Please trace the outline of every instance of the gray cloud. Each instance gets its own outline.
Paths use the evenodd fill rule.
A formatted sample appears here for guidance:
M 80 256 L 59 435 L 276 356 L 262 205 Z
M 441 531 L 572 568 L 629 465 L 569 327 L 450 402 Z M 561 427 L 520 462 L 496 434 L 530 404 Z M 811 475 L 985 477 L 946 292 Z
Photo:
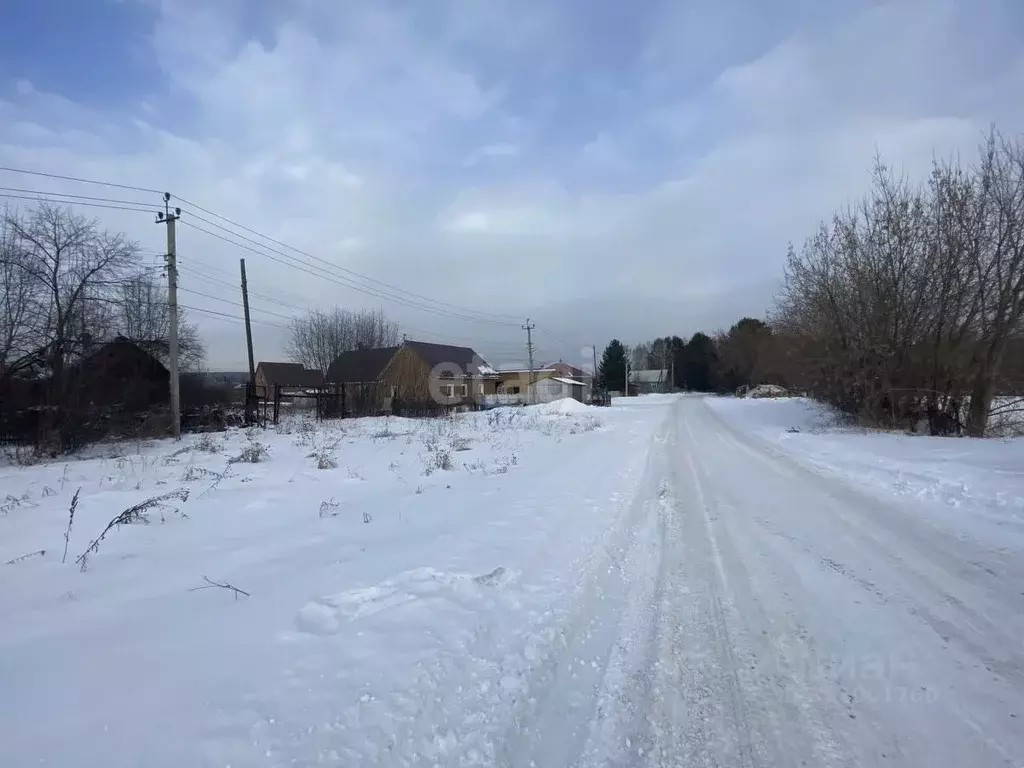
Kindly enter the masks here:
M 897 0 L 882 4 L 761 3 L 663 4 L 630 27 L 604 3 L 587 17 L 593 45 L 576 29 L 585 7 L 540 5 L 534 14 L 511 4 L 442 4 L 436 16 L 382 4 L 295 4 L 290 17 L 277 9 L 254 28 L 242 5 L 164 1 L 149 43 L 167 76 L 141 104 L 114 110 L 76 102 L 74 93 L 41 93 L 24 81 L 0 84 L 1 164 L 165 188 L 340 266 L 439 300 L 488 312 L 536 317 L 547 356 L 572 358 L 583 344 L 724 327 L 742 314 L 763 314 L 776 287 L 787 243 L 803 239 L 818 219 L 865 188 L 871 156 L 878 150 L 896 168 L 922 178 L 934 154 L 970 153 L 991 121 L 1012 132 L 1024 129 L 1024 55 L 1019 53 L 1023 14 L 1013 0 Z M 522 355 L 519 327 L 438 316 L 333 284 L 181 227 L 181 263 L 215 271 L 230 284 L 240 256 L 246 256 L 253 289 L 297 306 L 383 306 L 416 335 L 472 343 L 497 360 Z M 245 359 L 238 325 L 198 316 L 216 367 L 239 367 Z M 157 253 L 161 233 L 145 216 L 112 210 L 102 217 Z M 283 330 L 258 326 L 257 355 L 279 356 Z M 192 296 L 193 305 L 233 313 L 233 307 Z M 294 311 L 256 300 L 253 305 L 286 315 Z M 208 284 L 205 290 L 235 299 L 232 289 Z M 44 188 L 71 190 L 55 181 Z

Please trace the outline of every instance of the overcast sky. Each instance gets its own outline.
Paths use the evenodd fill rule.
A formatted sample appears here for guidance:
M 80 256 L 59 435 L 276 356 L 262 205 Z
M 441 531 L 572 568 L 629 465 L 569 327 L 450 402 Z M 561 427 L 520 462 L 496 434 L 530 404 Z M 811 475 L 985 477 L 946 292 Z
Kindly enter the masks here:
M 279 359 L 287 316 L 310 307 L 385 308 L 412 338 L 469 344 L 498 366 L 523 359 L 526 316 L 537 322 L 538 358 L 579 361 L 583 345 L 724 328 L 743 315 L 763 315 L 778 284 L 788 241 L 801 242 L 818 220 L 863 190 L 876 148 L 896 168 L 923 179 L 933 154 L 971 153 L 990 122 L 1013 134 L 1024 130 L 1024 4 L 1018 0 L 781 1 L 589 0 L 422 0 L 418 2 L 183 0 L 1 0 L 0 5 L 0 165 L 165 190 L 348 270 L 473 312 L 471 320 L 423 311 L 314 277 L 182 225 L 178 235 L 183 304 L 238 316 L 238 307 L 194 292 L 237 302 L 238 258 L 245 255 L 253 299 L 257 359 Z M 244 338 L 238 320 L 191 313 L 207 340 L 211 369 L 245 368 Z M 156 211 L 157 195 L 0 173 L 0 185 L 141 201 Z M 152 262 L 163 247 L 163 230 L 145 213 L 81 208 L 137 239 Z M 394 290 L 336 273 L 379 291 Z

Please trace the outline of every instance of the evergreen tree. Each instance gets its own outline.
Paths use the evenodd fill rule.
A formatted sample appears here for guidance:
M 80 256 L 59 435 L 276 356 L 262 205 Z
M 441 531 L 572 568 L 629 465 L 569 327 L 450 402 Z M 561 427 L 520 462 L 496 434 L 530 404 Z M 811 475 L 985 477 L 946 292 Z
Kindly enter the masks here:
M 717 386 L 715 373 L 717 369 L 718 359 L 714 341 L 708 335 L 697 331 L 686 345 L 683 351 L 683 382 L 686 388 L 695 391 L 707 392 L 714 391 Z
M 773 338 L 771 329 L 762 320 L 746 317 L 734 324 L 727 334 L 718 339 L 718 352 L 720 359 L 719 383 L 721 388 L 727 391 L 733 391 L 742 386 L 751 386 L 763 383 L 763 379 L 770 374 L 769 368 Z
M 599 383 L 604 390 L 626 392 L 626 352 L 622 343 L 617 339 L 613 339 L 605 349 L 599 367 Z

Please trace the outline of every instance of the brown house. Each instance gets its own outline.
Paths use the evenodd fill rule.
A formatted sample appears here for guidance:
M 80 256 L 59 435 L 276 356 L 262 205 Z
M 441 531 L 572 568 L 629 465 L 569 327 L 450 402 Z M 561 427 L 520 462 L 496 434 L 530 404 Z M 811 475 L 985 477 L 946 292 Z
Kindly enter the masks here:
M 324 386 L 324 378 L 321 372 L 304 368 L 300 363 L 268 362 L 261 361 L 256 368 L 255 381 L 257 394 L 270 400 L 274 400 L 278 394 L 287 395 L 319 389 Z
M 167 368 L 154 356 L 134 342 L 119 337 L 88 353 L 64 371 L 68 386 L 73 388 L 83 404 L 100 407 L 116 407 L 127 412 L 144 410 L 153 406 L 169 404 L 170 377 Z
M 328 369 L 327 381 L 338 391 L 343 391 L 346 399 L 346 412 L 375 413 L 398 411 L 418 412 L 479 401 L 483 396 L 494 394 L 500 379 L 495 371 L 472 348 L 415 341 L 407 341 L 397 347 L 357 350 L 340 355 Z
M 66 365 L 60 377 L 21 378 L 0 372 L 0 440 L 26 441 L 36 440 L 51 446 L 73 447 L 93 439 L 130 430 L 137 434 L 148 423 L 148 414 L 164 411 L 169 403 L 169 372 L 159 360 L 136 343 L 120 336 L 87 352 L 80 358 Z M 37 372 L 45 369 L 45 349 L 33 356 L 39 358 L 39 364 L 19 366 L 16 370 Z

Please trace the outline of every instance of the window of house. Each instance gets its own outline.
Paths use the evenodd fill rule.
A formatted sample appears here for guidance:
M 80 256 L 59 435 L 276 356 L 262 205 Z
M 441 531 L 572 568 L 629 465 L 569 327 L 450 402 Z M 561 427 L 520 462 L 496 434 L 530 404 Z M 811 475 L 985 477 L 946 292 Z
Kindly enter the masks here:
M 507 389 L 510 394 L 520 394 L 520 387 L 518 386 L 514 386 Z
M 462 383 L 461 388 L 461 396 L 466 398 L 467 394 L 467 385 Z
M 483 396 L 484 392 L 484 387 L 483 383 L 479 383 L 478 386 L 478 394 Z
M 440 391 L 441 395 L 449 398 L 453 396 L 453 385 L 440 385 Z

